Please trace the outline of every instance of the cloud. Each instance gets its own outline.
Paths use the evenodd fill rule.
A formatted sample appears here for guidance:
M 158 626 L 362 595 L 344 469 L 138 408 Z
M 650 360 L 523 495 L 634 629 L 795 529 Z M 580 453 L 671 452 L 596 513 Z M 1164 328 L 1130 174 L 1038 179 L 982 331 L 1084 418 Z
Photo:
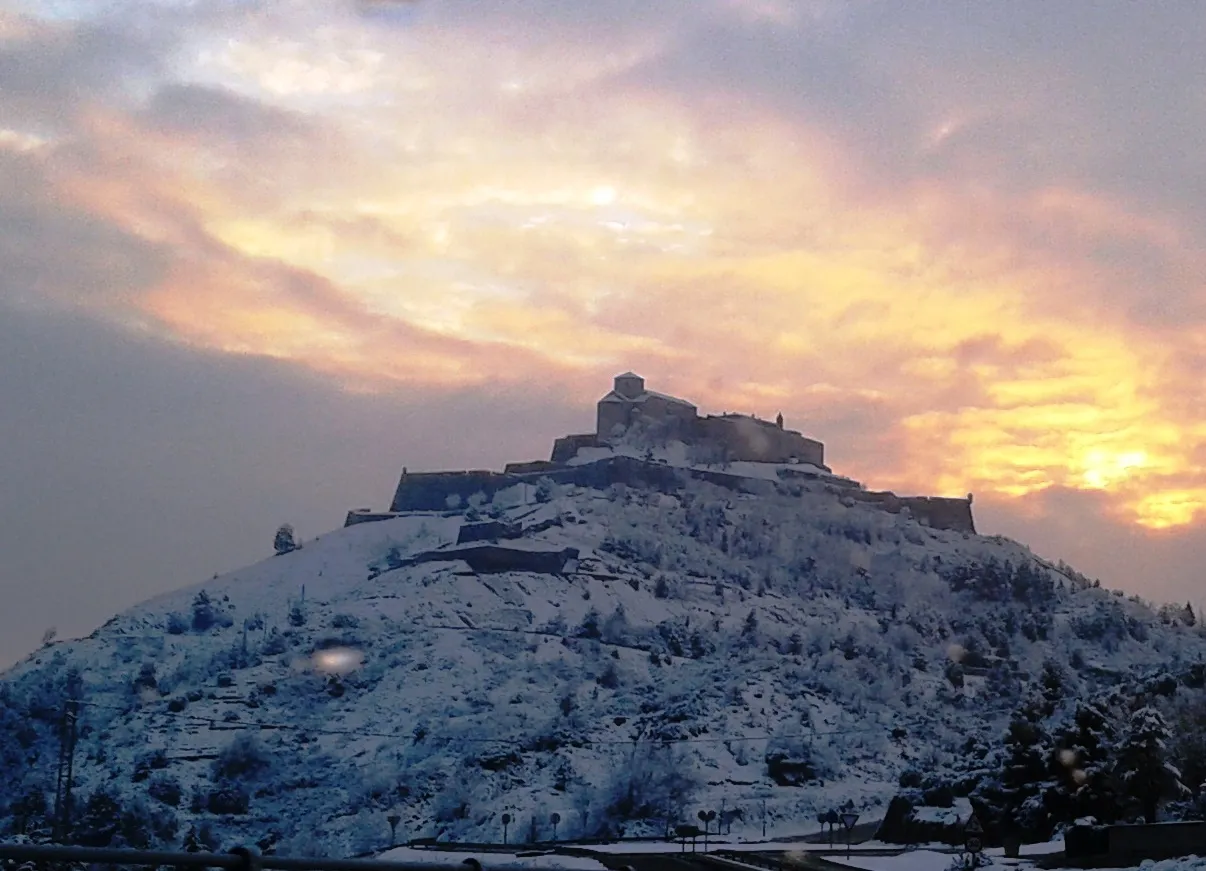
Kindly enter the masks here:
M 495 468 L 517 457 L 537 458 L 535 448 L 593 418 L 589 409 L 537 384 L 522 388 L 405 388 L 383 393 L 348 393 L 334 381 L 281 361 L 191 348 L 78 315 L 12 309 L 0 301 L 0 474 L 6 496 L 0 505 L 0 666 L 33 649 L 45 628 L 55 625 L 63 636 L 86 633 L 121 609 L 163 591 L 202 581 L 270 555 L 271 537 L 281 522 L 291 522 L 305 539 L 340 526 L 346 509 L 388 502 L 403 464 L 415 470 L 440 468 L 453 455 Z
M 691 396 L 708 409 L 777 412 L 827 441 L 842 470 L 877 486 L 963 494 L 1020 506 L 1054 493 L 1089 493 L 1099 522 L 1150 529 L 1191 527 L 1206 511 L 1206 436 L 1195 401 L 1206 355 L 1202 155 L 1189 146 L 1206 126 L 1206 106 L 1192 84 L 1206 35 L 1189 7 L 1106 4 L 1093 20 L 1045 5 L 984 3 L 953 17 L 943 4 L 787 3 L 774 0 L 644 3 L 419 2 L 400 16 L 357 5 L 298 0 L 287 4 L 167 4 L 154 27 L 136 26 L 136 6 L 116 3 L 105 15 L 52 21 L 35 13 L 0 18 L 0 100 L 8 130 L 0 132 L 0 220 L 9 231 L 0 247 L 4 294 L 25 304 L 65 308 L 200 353 L 271 359 L 364 394 L 541 386 L 558 397 L 592 397 L 616 370 L 636 367 L 662 388 Z
M 7 151 L 0 147 L 0 280 L 0 299 L 36 307 L 53 301 L 92 304 L 100 297 L 112 301 L 155 285 L 163 274 L 170 254 L 159 246 L 98 217 L 46 196 L 50 182 L 42 155 Z

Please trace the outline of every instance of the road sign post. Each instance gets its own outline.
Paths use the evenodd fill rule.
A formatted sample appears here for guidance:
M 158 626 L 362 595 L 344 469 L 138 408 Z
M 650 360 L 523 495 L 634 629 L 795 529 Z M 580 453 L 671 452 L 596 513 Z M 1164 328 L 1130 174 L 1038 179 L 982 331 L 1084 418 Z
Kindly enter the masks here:
M 859 818 L 859 814 L 852 812 L 845 812 L 840 815 L 840 820 L 846 831 L 847 851 L 847 859 L 850 859 L 851 851 L 852 831 Z
M 695 852 L 695 840 L 701 832 L 697 826 L 684 824 L 676 826 L 675 831 L 676 835 L 682 839 L 682 852 L 686 853 L 686 840 L 688 837 L 692 839 L 692 852 Z

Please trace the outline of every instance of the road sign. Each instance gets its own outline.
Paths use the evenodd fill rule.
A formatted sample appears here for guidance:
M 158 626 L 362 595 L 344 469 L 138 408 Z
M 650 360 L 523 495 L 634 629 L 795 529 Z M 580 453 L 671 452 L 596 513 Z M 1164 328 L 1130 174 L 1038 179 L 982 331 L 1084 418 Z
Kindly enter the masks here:
M 982 848 L 982 840 L 977 836 L 972 836 L 967 839 L 965 847 L 967 852 L 973 854 L 977 854 L 981 852 Z
M 840 814 L 840 820 L 843 826 L 848 830 L 853 828 L 859 818 L 859 814 L 855 813 L 848 813 L 850 812 Z
M 964 828 L 965 834 L 972 836 L 983 834 L 984 830 L 978 818 L 974 813 L 969 818 Z

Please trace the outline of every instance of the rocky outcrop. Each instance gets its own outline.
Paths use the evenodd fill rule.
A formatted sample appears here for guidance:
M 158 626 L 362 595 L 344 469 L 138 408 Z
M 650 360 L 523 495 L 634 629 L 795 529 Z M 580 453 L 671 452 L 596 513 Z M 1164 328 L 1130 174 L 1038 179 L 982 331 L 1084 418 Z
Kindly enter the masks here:
M 458 532 L 457 544 L 463 544 L 481 541 L 494 541 L 502 539 L 518 539 L 524 534 L 520 523 L 509 523 L 493 520 L 480 522 L 466 523 L 461 526 Z
M 403 565 L 414 565 L 433 562 L 463 561 L 477 573 L 526 572 L 541 574 L 564 574 L 573 562 L 579 559 L 579 551 L 575 548 L 551 549 L 509 547 L 498 544 L 476 544 L 468 546 L 460 546 L 424 552 L 404 562 Z

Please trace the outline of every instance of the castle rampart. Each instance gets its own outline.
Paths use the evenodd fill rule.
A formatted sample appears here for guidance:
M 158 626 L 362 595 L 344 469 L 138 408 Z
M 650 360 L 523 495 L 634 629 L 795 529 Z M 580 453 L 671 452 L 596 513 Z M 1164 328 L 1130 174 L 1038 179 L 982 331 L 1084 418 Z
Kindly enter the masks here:
M 824 446 L 821 442 L 804 437 L 800 432 L 785 429 L 774 423 L 743 415 L 723 415 L 700 418 L 693 425 L 699 439 L 723 446 L 727 459 L 734 461 L 781 463 L 794 461 L 824 468 Z
M 482 470 L 449 472 L 411 473 L 403 470 L 390 510 L 394 512 L 425 510 L 442 510 L 459 507 L 480 492 L 488 499 L 500 490 L 512 485 L 517 479 L 507 474 Z
M 349 512 L 346 525 L 385 519 L 402 512 L 456 510 L 479 497 L 489 502 L 499 491 L 521 484 L 534 485 L 543 479 L 597 489 L 617 484 L 675 492 L 689 479 L 705 481 L 734 490 L 754 493 L 775 492 L 776 482 L 713 468 L 683 468 L 621 455 L 573 466 L 567 464 L 584 448 L 603 447 L 640 421 L 647 436 L 652 433 L 715 450 L 717 464 L 740 461 L 781 465 L 777 473 L 782 480 L 818 478 L 835 494 L 894 514 L 906 509 L 920 522 L 934 528 L 976 533 L 970 498 L 900 497 L 893 493 L 868 491 L 856 482 L 832 475 L 824 463 L 824 444 L 784 427 L 781 414 L 774 423 L 746 415 L 727 414 L 699 417 L 694 404 L 646 389 L 643 378 L 629 372 L 615 378 L 615 388 L 598 402 L 598 432 L 565 436 L 555 441 L 550 460 L 507 464 L 504 473 L 485 470 L 411 473 L 404 468 L 388 513 Z
M 598 447 L 603 445 L 596 433 L 589 434 L 577 434 L 564 436 L 555 440 L 551 456 L 551 463 L 565 463 L 574 457 L 580 449 Z
M 901 497 L 889 491 L 867 491 L 859 489 L 842 490 L 842 495 L 855 501 L 875 506 L 890 513 L 898 513 L 903 509 L 908 509 L 911 515 L 925 525 L 938 529 L 944 529 L 972 533 L 976 533 L 970 498 L 929 497 L 925 496 Z

